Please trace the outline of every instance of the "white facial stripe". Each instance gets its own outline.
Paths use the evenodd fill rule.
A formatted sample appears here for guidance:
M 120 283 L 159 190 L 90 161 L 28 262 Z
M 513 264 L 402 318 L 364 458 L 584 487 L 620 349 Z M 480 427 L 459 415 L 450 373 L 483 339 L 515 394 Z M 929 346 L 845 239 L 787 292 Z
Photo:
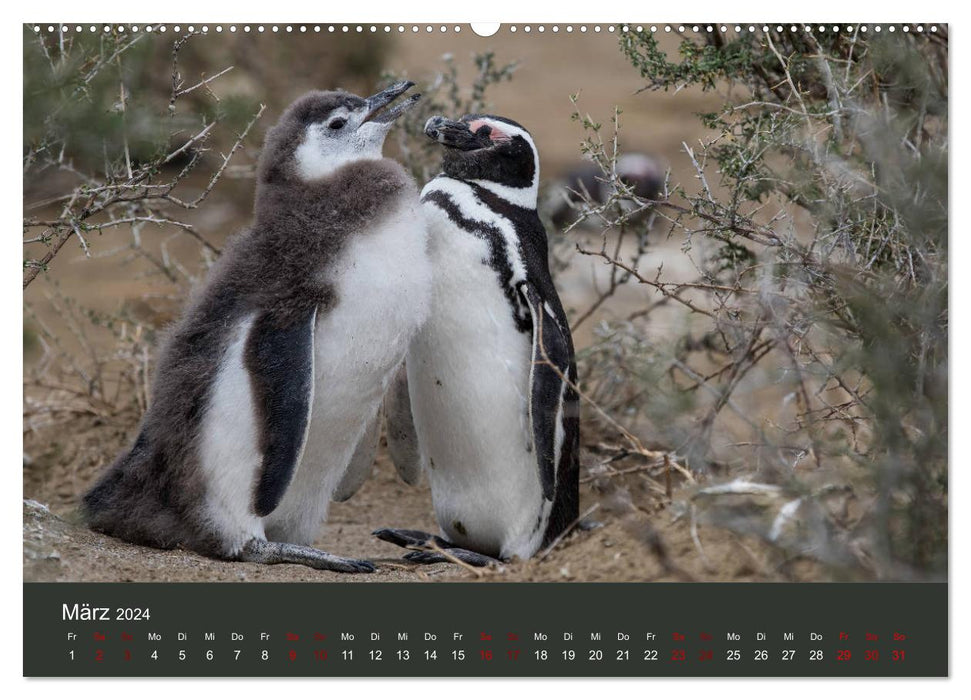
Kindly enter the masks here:
M 616 168 L 619 175 L 631 175 L 643 177 L 648 177 L 662 175 L 656 161 L 645 155 L 637 153 L 622 154 L 618 159 Z
M 529 209 L 535 209 L 537 205 L 539 176 L 540 170 L 538 151 L 530 134 L 525 130 L 503 122 L 485 118 L 473 120 L 479 129 L 484 124 L 510 137 L 521 136 L 528 144 L 532 152 L 534 160 L 534 173 L 532 183 L 527 187 L 518 188 L 485 180 L 473 180 L 471 181 L 505 200 L 515 205 Z
M 300 178 L 306 181 L 316 180 L 327 176 L 348 163 L 360 160 L 377 160 L 382 158 L 382 150 L 385 137 L 392 124 L 371 121 L 357 127 L 361 116 L 340 107 L 329 115 L 326 123 L 315 123 L 308 127 L 304 139 L 295 151 L 295 157 L 297 172 Z M 338 116 L 348 120 L 341 131 L 350 130 L 350 132 L 329 134 L 328 123 Z
M 505 245 L 507 258 L 513 274 L 509 284 L 513 286 L 526 279 L 526 270 L 519 248 L 519 240 L 513 225 L 506 219 L 482 203 L 476 196 L 472 188 L 465 182 L 442 176 L 431 180 L 422 191 L 422 199 L 430 191 L 439 191 L 449 196 L 459 208 L 463 216 L 494 227 L 501 232 Z

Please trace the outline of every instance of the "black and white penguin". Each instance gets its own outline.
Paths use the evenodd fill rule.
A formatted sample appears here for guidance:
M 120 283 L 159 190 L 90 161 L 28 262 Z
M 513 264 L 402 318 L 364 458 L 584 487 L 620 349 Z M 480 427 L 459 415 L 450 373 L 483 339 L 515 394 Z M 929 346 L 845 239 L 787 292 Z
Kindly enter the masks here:
M 576 221 L 583 204 L 582 199 L 577 193 L 586 193 L 594 205 L 605 203 L 614 192 L 613 186 L 606 181 L 600 167 L 592 162 L 588 162 L 574 168 L 548 188 L 548 196 L 542 208 L 548 213 L 553 224 L 558 227 L 564 227 Z M 643 153 L 629 152 L 618 156 L 614 167 L 619 180 L 627 186 L 632 194 L 642 200 L 655 200 L 663 190 L 665 182 L 665 171 L 660 159 Z M 632 203 L 625 201 L 621 205 L 629 209 Z
M 429 252 L 435 272 L 429 319 L 413 340 L 406 360 L 407 383 L 396 382 L 386 401 L 389 446 L 401 472 L 410 472 L 418 458 L 428 476 L 441 537 L 413 530 L 383 529 L 373 533 L 383 540 L 417 550 L 406 558 L 420 562 L 444 561 L 453 556 L 478 566 L 495 559 L 528 558 L 567 529 L 578 517 L 578 468 L 579 416 L 574 355 L 569 326 L 549 272 L 546 233 L 536 211 L 539 174 L 539 156 L 531 135 L 518 123 L 493 115 L 468 115 L 458 122 L 435 116 L 425 124 L 425 133 L 444 147 L 443 172 L 424 187 L 421 199 L 429 230 Z
M 258 166 L 254 224 L 234 237 L 161 346 L 150 405 L 134 443 L 84 497 L 83 507 L 92 528 L 137 543 L 164 548 L 180 546 L 217 558 L 266 563 L 294 563 L 346 572 L 374 571 L 370 562 L 337 557 L 311 547 L 333 496 L 347 497 L 369 467 L 376 414 L 413 335 L 428 314 L 431 274 L 416 185 L 399 163 L 382 157 L 383 141 L 392 124 L 419 96 L 383 109 L 412 85 L 404 81 L 366 99 L 344 92 L 311 92 L 293 103 L 268 133 Z

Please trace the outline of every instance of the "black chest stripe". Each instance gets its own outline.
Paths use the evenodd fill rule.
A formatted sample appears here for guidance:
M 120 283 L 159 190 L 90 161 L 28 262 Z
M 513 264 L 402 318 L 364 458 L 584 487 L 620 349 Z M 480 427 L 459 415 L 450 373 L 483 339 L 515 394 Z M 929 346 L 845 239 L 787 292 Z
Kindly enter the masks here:
M 422 202 L 430 202 L 439 207 L 457 227 L 487 242 L 490 250 L 490 257 L 486 262 L 497 274 L 504 293 L 510 305 L 517 330 L 522 333 L 532 333 L 532 325 L 527 309 L 523 307 L 519 293 L 513 284 L 513 273 L 511 263 L 506 254 L 506 243 L 501 231 L 496 227 L 481 221 L 465 217 L 460 208 L 448 194 L 440 191 L 431 191 L 422 198 Z

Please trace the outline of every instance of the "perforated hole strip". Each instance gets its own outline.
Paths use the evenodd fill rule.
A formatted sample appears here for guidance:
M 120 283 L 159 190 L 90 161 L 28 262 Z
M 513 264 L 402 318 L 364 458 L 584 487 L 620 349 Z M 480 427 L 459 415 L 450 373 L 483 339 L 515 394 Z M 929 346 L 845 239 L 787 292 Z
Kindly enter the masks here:
M 30 25 L 35 33 L 80 32 L 148 33 L 185 32 L 217 35 L 221 33 L 290 34 L 295 33 L 384 33 L 415 34 L 476 32 L 470 25 L 437 24 L 176 24 L 36 24 Z M 769 25 L 711 24 L 520 24 L 500 25 L 499 32 L 530 34 L 569 34 L 642 32 L 661 33 L 767 33 L 800 32 L 846 34 L 873 32 L 927 32 L 936 33 L 943 24 L 912 23 L 908 24 L 776 24 Z

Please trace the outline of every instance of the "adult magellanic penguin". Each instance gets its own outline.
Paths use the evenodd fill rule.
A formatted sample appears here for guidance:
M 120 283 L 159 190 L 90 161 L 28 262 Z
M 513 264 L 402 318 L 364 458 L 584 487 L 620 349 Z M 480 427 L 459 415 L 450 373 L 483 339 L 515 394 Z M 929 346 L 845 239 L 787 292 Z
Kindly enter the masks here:
M 360 474 L 346 471 L 371 466 L 354 451 L 370 454 L 375 414 L 413 335 L 427 314 L 431 278 L 415 182 L 397 162 L 382 157 L 383 141 L 395 118 L 417 100 L 417 96 L 383 110 L 413 84 L 405 81 L 366 99 L 343 92 L 312 92 L 293 103 L 268 133 L 258 166 L 254 224 L 231 241 L 160 348 L 151 401 L 133 446 L 122 454 L 84 498 L 83 507 L 92 528 L 136 543 L 165 548 L 181 546 L 213 557 L 263 563 L 294 563 L 346 572 L 374 571 L 369 562 L 338 557 L 311 547 L 333 496 L 347 497 L 348 485 L 360 484 Z
M 539 171 L 538 153 L 530 134 L 516 122 L 490 115 L 469 115 L 457 121 L 435 116 L 426 123 L 425 133 L 444 147 L 443 172 L 424 187 L 421 198 L 429 229 L 429 251 L 435 271 L 430 317 L 412 343 L 407 358 L 407 383 L 397 382 L 386 400 L 391 453 L 421 460 L 430 482 L 433 502 L 442 537 L 411 530 L 381 529 L 374 534 L 384 540 L 417 550 L 406 557 L 419 562 L 441 561 L 453 557 L 481 566 L 492 558 L 527 558 L 552 541 L 577 519 L 579 422 L 575 364 L 569 326 L 549 273 L 546 233 L 536 211 Z M 413 430 L 399 424 L 413 419 Z M 407 473 L 414 466 L 398 464 Z M 418 442 L 409 450 L 408 439 Z

